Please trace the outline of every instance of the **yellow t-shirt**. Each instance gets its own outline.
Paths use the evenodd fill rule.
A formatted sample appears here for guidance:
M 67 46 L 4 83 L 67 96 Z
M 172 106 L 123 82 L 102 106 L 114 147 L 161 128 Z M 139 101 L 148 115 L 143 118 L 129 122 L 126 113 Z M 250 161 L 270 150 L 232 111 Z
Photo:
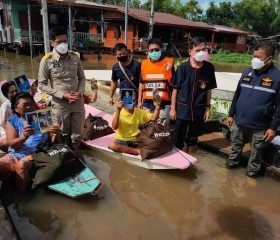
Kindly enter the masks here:
M 136 139 L 136 135 L 139 133 L 138 124 L 143 123 L 149 121 L 152 115 L 150 112 L 141 109 L 135 108 L 134 109 L 133 115 L 124 109 L 121 110 L 119 118 L 119 124 L 118 128 L 115 132 L 115 139 L 126 141 L 135 141 Z M 114 113 L 113 118 L 115 115 Z

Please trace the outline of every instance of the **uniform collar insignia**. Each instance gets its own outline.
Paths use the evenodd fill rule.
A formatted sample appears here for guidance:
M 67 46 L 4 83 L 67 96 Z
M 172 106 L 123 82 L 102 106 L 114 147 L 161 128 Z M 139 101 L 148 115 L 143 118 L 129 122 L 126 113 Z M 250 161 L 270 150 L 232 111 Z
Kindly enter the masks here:
M 271 83 L 273 80 L 267 77 L 268 78 L 264 78 L 262 79 L 264 82 Z

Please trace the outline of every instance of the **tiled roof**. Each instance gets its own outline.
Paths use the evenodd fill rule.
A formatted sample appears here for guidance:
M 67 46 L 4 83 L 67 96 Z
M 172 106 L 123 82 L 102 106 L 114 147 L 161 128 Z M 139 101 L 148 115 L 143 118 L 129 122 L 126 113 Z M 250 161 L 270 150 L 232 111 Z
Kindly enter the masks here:
M 206 23 L 200 22 L 196 22 L 185 19 L 171 14 L 159 12 L 155 12 L 154 15 L 154 24 L 157 25 L 175 26 L 182 27 L 199 28 L 208 29 L 212 29 L 214 28 L 210 25 Z M 150 21 L 150 11 L 139 9 L 137 9 L 129 8 L 128 14 L 129 16 L 144 22 L 149 23 Z M 118 7 L 118 10 L 123 13 L 125 12 L 125 8 L 123 7 Z

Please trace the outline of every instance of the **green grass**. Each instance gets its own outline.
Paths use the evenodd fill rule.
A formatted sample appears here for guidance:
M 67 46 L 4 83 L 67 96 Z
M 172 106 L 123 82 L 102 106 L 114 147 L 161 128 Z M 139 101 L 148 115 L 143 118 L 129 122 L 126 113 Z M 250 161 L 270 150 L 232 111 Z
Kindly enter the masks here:
M 226 64 L 224 65 L 230 64 L 243 65 L 247 65 L 245 66 L 251 65 L 252 56 L 251 54 L 233 53 L 218 53 L 216 54 L 211 54 L 210 57 L 210 62 L 213 63 Z M 175 69 L 183 62 L 188 60 L 188 58 L 184 59 L 182 59 L 175 61 Z
M 233 53 L 220 53 L 216 54 L 211 54 L 210 57 L 210 61 L 214 63 L 227 63 L 244 64 L 249 65 L 251 64 L 252 56 L 251 54 Z

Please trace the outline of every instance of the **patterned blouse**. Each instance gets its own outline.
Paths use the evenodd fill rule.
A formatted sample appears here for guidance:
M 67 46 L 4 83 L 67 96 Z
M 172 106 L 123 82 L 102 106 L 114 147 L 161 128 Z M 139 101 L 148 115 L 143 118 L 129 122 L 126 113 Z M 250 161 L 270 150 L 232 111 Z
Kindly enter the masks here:
M 46 142 L 48 138 L 48 133 L 36 133 L 32 135 L 23 143 L 23 144 L 20 148 L 14 149 L 13 149 L 9 147 L 8 152 L 14 154 L 19 160 L 27 155 L 34 153 L 36 151 L 36 147 L 41 143 Z M 21 119 L 17 116 L 14 116 L 10 118 L 9 117 L 8 121 L 16 130 L 19 136 L 22 136 L 23 134 L 23 130 L 25 126 Z

